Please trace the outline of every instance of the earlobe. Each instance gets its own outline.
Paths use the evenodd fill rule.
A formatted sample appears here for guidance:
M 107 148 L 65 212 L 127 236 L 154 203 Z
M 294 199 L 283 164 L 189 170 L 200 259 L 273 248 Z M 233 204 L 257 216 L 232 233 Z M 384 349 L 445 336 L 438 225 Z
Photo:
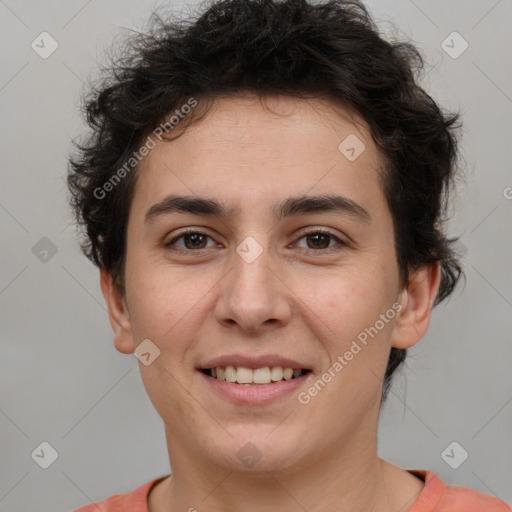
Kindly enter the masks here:
M 128 354 L 133 353 L 135 349 L 135 345 L 133 339 L 131 322 L 129 313 L 125 299 L 113 280 L 112 276 L 106 269 L 100 269 L 100 284 L 105 301 L 108 309 L 110 322 L 114 333 L 114 344 L 117 350 L 123 353 Z
M 411 347 L 417 343 L 424 335 L 428 327 L 430 320 L 433 306 L 439 287 L 441 279 L 441 268 L 439 263 L 425 265 L 416 271 L 411 273 L 409 277 L 409 283 L 406 289 L 401 292 L 400 301 L 402 308 L 397 318 L 391 342 L 391 347 L 406 349 Z

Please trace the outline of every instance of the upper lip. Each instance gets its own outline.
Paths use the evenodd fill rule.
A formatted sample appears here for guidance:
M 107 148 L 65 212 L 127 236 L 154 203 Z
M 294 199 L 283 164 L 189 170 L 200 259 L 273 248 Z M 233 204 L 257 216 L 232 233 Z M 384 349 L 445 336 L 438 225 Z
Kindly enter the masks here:
M 219 367 L 233 366 L 238 367 L 244 367 L 252 369 L 267 367 L 278 367 L 297 369 L 311 369 L 311 367 L 299 361 L 273 354 L 256 356 L 252 355 L 234 354 L 229 355 L 224 355 L 211 359 L 200 365 L 198 369 L 209 369 Z

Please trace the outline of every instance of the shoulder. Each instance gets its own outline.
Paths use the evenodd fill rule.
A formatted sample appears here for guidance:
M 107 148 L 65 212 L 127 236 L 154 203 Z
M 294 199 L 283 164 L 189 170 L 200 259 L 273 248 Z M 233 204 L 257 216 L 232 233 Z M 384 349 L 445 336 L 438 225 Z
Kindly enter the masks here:
M 433 471 L 423 470 L 410 470 L 411 473 L 422 478 L 425 482 L 424 488 L 418 499 L 409 512 L 457 512 L 461 511 L 468 512 L 512 512 L 512 507 L 500 499 L 493 497 L 470 488 L 451 485 L 446 485 Z
M 442 503 L 446 510 L 458 510 L 462 507 L 469 512 L 511 512 L 512 508 L 503 501 L 495 497 L 482 493 L 470 488 L 455 486 L 447 486 L 447 490 L 446 495 Z M 444 507 L 439 510 L 444 511 Z
M 128 493 L 114 495 L 101 502 L 93 503 L 72 511 L 74 512 L 98 512 L 99 509 L 102 512 L 123 512 L 128 509 L 131 512 L 148 512 L 148 505 L 147 498 L 150 491 L 156 484 L 168 476 L 166 475 L 145 483 L 136 489 Z

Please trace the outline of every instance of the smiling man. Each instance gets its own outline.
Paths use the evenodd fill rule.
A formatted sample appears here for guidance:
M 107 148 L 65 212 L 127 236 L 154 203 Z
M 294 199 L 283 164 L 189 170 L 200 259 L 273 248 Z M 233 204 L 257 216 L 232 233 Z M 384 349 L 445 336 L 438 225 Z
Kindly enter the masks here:
M 109 311 L 117 350 L 138 356 L 144 387 L 164 423 L 172 473 L 100 504 L 102 511 L 333 511 L 509 511 L 507 504 L 469 489 L 447 486 L 430 470 L 404 470 L 377 457 L 377 432 L 380 407 L 396 368 L 427 330 L 433 305 L 450 294 L 461 272 L 442 231 L 443 203 L 454 172 L 456 144 L 452 131 L 457 116 L 447 117 L 415 82 L 411 68 L 422 61 L 411 46 L 381 40 L 363 5 L 340 2 L 313 5 L 297 0 L 283 2 L 230 0 L 213 5 L 192 23 L 164 24 L 139 39 L 112 79 L 102 85 L 88 104 L 88 119 L 95 130 L 71 162 L 69 184 L 77 217 L 86 229 L 85 252 L 100 268 L 102 289 Z M 96 510 L 91 504 L 80 512 Z

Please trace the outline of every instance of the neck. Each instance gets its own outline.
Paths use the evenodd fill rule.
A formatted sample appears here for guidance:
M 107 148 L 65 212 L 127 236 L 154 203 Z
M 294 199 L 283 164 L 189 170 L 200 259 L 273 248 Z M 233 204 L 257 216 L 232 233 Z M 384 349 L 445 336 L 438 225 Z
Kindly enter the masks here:
M 329 453 L 317 453 L 314 459 L 309 455 L 306 463 L 280 470 L 238 472 L 220 467 L 208 461 L 197 459 L 197 452 L 193 453 L 183 448 L 183 444 L 169 443 L 171 436 L 167 435 L 173 477 L 164 481 L 160 489 L 149 496 L 149 512 L 162 512 L 172 510 L 195 510 L 207 509 L 213 511 L 245 511 L 272 512 L 278 509 L 283 512 L 295 512 L 302 509 L 311 512 L 330 511 L 371 512 L 384 509 L 407 511 L 424 487 L 416 477 L 378 458 L 376 446 L 376 434 L 369 440 L 368 432 L 360 431 L 350 442 L 344 442 L 342 446 L 329 446 Z

